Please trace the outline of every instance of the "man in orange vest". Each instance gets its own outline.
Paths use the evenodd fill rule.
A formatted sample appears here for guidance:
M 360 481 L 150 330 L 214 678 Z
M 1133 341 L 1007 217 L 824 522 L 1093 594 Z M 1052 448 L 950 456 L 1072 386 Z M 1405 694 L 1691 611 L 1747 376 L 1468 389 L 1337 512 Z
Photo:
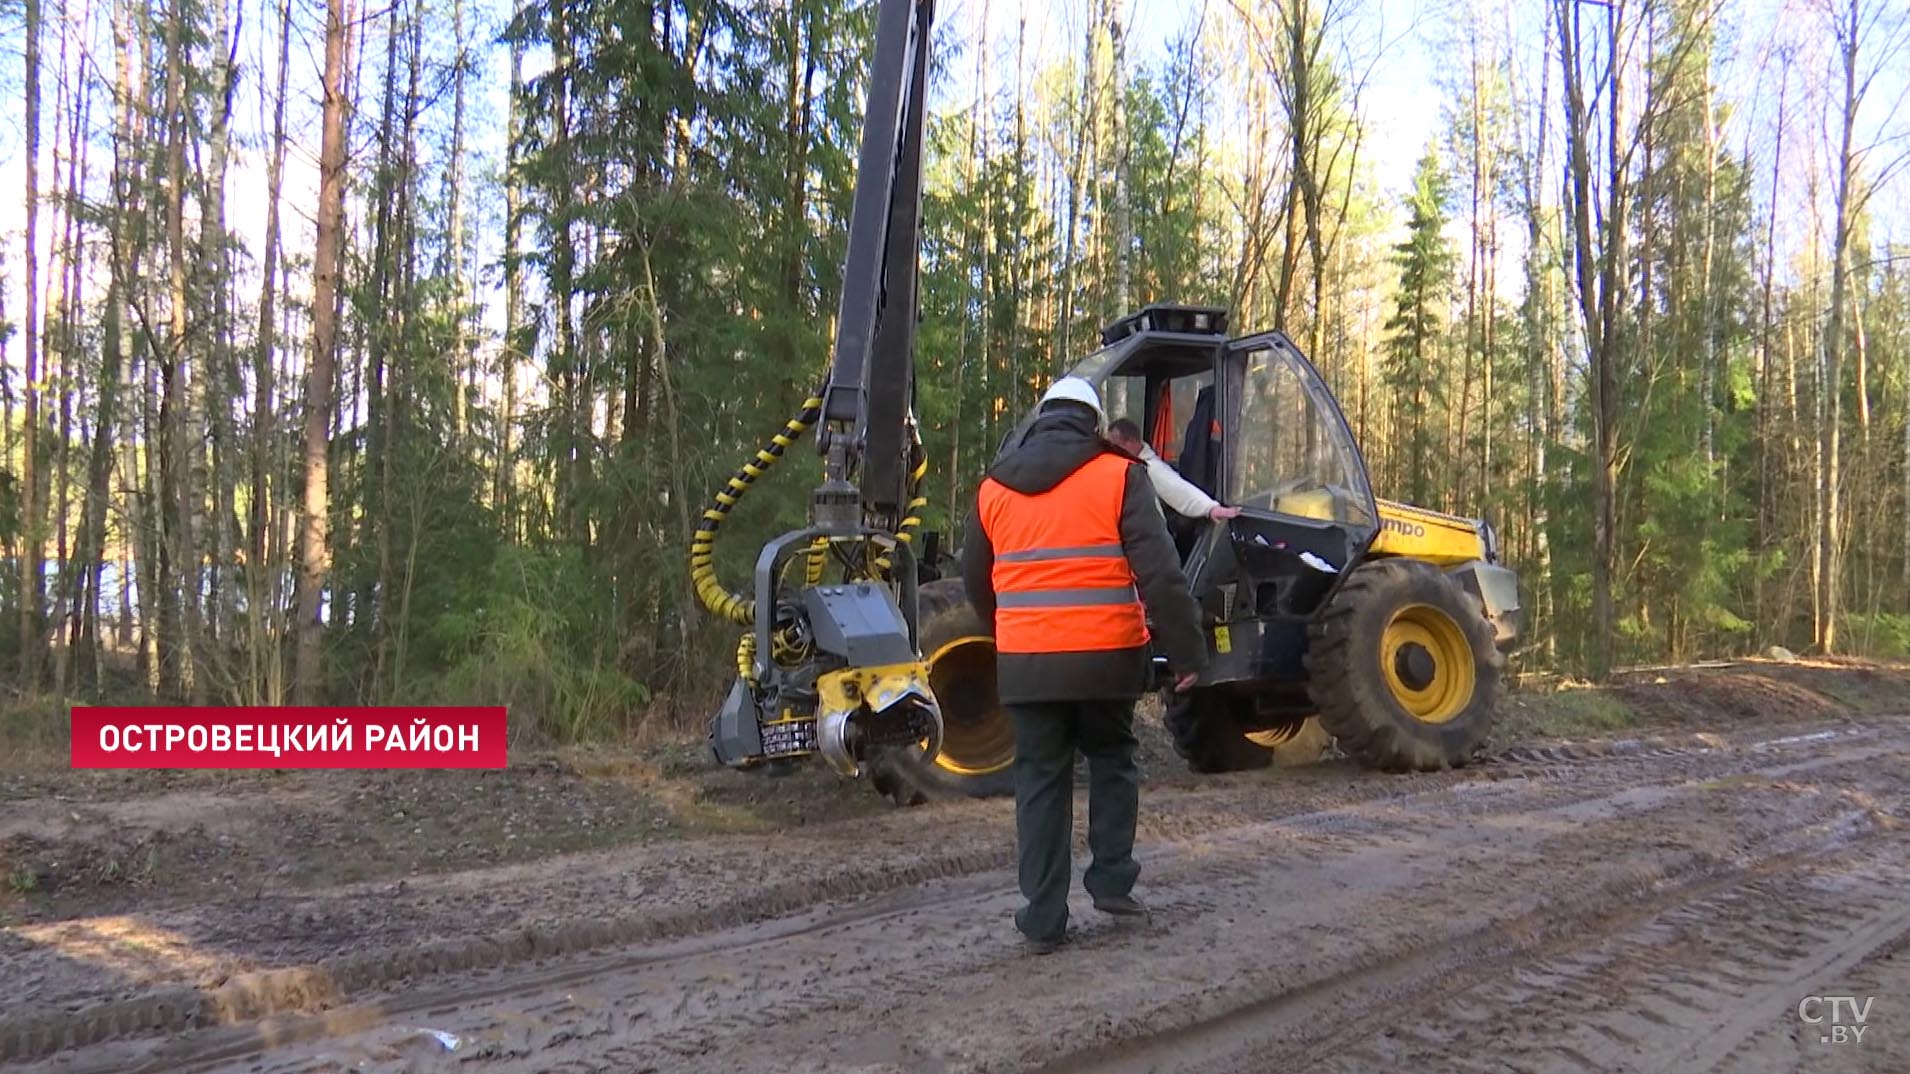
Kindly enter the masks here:
M 971 603 L 996 634 L 998 691 L 1016 729 L 1015 786 L 1020 889 L 1027 901 L 1015 921 L 1036 954 L 1050 952 L 1065 939 L 1071 871 L 1072 785 L 1076 749 L 1088 758 L 1090 864 L 1083 881 L 1096 909 L 1118 916 L 1142 915 L 1146 910 L 1131 893 L 1140 868 L 1131 856 L 1140 799 L 1132 707 L 1149 685 L 1149 616 L 1181 692 L 1191 688 L 1207 661 L 1205 638 L 1145 465 L 1104 440 L 1105 415 L 1092 384 L 1067 376 L 1050 387 L 1024 440 L 992 465 L 968 521 L 961 572 Z

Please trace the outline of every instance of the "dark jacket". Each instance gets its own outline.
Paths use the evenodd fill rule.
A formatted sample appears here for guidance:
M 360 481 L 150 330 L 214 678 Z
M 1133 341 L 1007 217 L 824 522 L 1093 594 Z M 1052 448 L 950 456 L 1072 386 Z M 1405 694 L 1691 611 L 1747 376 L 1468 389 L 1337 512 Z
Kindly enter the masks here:
M 1136 579 L 1154 640 L 1177 675 L 1205 669 L 1208 654 L 1198 615 L 1144 465 L 1135 459 L 1128 470 L 1119 525 L 1124 554 Z M 997 654 L 998 693 L 1003 703 L 1139 698 L 1148 686 L 1148 648 L 1144 646 L 1129 649 L 1026 654 Z M 1084 407 L 1064 404 L 1040 416 L 1020 443 L 997 460 L 988 475 L 1014 491 L 1029 495 L 1045 492 L 1103 452 L 1128 456 L 1098 436 L 1092 414 Z M 961 558 L 962 577 L 969 597 L 983 623 L 993 628 L 996 601 L 992 580 L 994 552 L 976 509 L 969 514 Z
M 1215 496 L 1216 475 L 1219 452 L 1219 440 L 1213 435 L 1214 407 L 1214 387 L 1209 385 L 1200 391 L 1184 432 L 1180 452 L 1176 467 L 1181 475 L 1210 496 Z

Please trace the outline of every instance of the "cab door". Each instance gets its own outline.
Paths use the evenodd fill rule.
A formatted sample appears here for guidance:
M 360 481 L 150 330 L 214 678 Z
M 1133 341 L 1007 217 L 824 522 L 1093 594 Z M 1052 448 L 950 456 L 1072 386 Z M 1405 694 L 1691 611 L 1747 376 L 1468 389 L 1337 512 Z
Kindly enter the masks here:
M 1317 371 L 1284 334 L 1272 332 L 1232 341 L 1221 354 L 1218 382 L 1221 499 L 1244 512 L 1228 525 L 1228 542 L 1257 616 L 1311 616 L 1360 560 L 1377 531 L 1378 515 L 1365 464 L 1337 402 Z

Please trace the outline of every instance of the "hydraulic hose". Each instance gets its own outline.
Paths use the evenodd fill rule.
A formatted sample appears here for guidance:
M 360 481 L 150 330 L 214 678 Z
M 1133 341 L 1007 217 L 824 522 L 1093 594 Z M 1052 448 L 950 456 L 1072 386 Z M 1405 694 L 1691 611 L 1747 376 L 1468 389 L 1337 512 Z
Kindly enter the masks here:
M 926 454 L 922 450 L 919 434 L 915 434 L 912 450 L 916 457 L 915 464 L 910 476 L 909 501 L 895 532 L 896 539 L 913 550 L 912 537 L 923 521 L 921 515 L 928 502 L 927 497 L 923 493 L 928 465 Z M 891 555 L 885 552 L 874 562 L 880 577 L 888 578 L 891 570 Z
M 827 538 L 819 537 L 811 543 L 805 558 L 805 587 L 813 587 L 821 583 L 826 565 L 829 546 Z
M 794 416 L 727 480 L 702 513 L 702 523 L 693 536 L 690 551 L 690 574 L 699 599 L 712 614 L 741 626 L 753 626 L 758 612 L 753 598 L 727 590 L 716 576 L 713 557 L 715 542 L 729 513 L 759 478 L 765 475 L 818 419 L 822 403 L 821 395 L 811 395 Z M 913 450 L 915 464 L 910 476 L 910 500 L 895 533 L 898 540 L 909 544 L 922 522 L 921 513 L 928 500 L 922 493 L 928 467 L 918 434 L 914 434 Z M 829 545 L 827 538 L 816 538 L 804 552 L 804 576 L 807 587 L 821 583 Z M 738 641 L 735 658 L 738 675 L 746 681 L 754 681 L 755 633 L 747 630 Z M 797 657 L 797 642 L 777 636 L 777 659 L 785 660 Z M 874 562 L 879 576 L 886 578 L 891 570 L 891 557 L 885 553 Z
M 735 624 L 749 626 L 754 624 L 757 610 L 754 599 L 728 590 L 716 577 L 713 556 L 715 542 L 730 511 L 753 484 L 779 462 L 785 453 L 817 420 L 823 403 L 821 396 L 813 393 L 783 428 L 757 450 L 752 460 L 745 462 L 715 494 L 701 516 L 702 521 L 692 538 L 689 563 L 691 579 L 701 602 L 713 614 Z M 739 648 L 739 666 L 747 662 Z
M 925 459 L 917 467 L 911 478 L 911 498 L 906 510 L 906 515 L 898 525 L 895 535 L 899 542 L 911 546 L 914 533 L 922 523 L 921 513 L 928 503 L 926 496 L 920 494 L 927 467 Z M 891 554 L 885 551 L 874 563 L 880 576 L 886 579 L 891 572 Z
M 736 649 L 735 658 L 736 668 L 739 678 L 754 685 L 755 679 L 753 664 L 755 651 L 755 633 L 746 629 L 741 636 Z

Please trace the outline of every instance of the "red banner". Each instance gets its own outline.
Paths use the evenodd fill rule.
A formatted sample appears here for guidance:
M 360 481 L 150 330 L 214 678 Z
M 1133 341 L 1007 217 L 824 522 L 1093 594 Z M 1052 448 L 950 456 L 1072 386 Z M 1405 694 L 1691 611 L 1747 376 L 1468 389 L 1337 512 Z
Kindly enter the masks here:
M 503 707 L 397 707 L 74 707 L 71 712 L 71 759 L 73 768 L 215 768 L 238 769 L 371 768 L 505 768 L 507 763 L 507 710 Z

